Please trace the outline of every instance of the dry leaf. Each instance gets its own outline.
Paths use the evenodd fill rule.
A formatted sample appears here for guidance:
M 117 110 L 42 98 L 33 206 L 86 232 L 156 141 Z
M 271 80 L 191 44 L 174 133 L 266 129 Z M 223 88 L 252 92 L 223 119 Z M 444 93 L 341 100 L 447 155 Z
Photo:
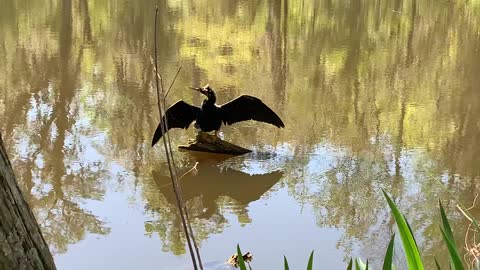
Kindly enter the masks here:
M 238 267 L 238 256 L 237 254 L 233 254 L 227 261 L 227 263 L 231 265 L 236 268 Z M 242 256 L 244 261 L 247 263 L 249 263 L 253 260 L 253 256 L 249 251 Z

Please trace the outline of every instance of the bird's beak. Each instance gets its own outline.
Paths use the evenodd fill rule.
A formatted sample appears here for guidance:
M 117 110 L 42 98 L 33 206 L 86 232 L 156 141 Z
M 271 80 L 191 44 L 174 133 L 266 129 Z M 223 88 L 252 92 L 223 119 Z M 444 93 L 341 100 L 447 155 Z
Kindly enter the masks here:
M 204 94 L 204 90 L 203 92 L 204 89 L 199 87 L 188 87 L 191 89 L 195 91 L 197 91 L 203 94 Z

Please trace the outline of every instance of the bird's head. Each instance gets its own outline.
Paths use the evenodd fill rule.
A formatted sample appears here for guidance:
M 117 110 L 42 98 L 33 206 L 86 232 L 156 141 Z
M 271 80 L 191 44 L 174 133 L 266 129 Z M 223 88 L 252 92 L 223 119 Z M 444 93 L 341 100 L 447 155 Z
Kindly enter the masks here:
M 195 87 L 197 88 L 192 87 L 190 88 L 201 93 L 207 96 L 208 100 L 212 100 L 214 101 L 216 100 L 216 96 L 215 93 L 211 87 L 208 84 L 203 87 Z

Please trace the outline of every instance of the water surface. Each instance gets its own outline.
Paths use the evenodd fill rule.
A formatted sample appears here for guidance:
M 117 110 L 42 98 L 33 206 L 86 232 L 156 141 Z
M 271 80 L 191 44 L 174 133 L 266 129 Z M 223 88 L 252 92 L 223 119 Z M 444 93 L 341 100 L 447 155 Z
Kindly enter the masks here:
M 159 55 L 161 71 L 168 86 L 180 65 L 182 69 L 168 100 L 169 105 L 179 99 L 198 105 L 204 98 L 186 87 L 211 83 L 221 104 L 243 93 L 257 96 L 276 111 L 287 125 L 285 129 L 246 121 L 223 129 L 224 139 L 254 150 L 253 154 L 229 159 L 175 152 L 181 173 L 199 161 L 198 174 L 184 177 L 182 184 L 205 265 L 210 269 L 221 269 L 237 243 L 254 254 L 254 269 L 281 269 L 283 254 L 289 258 L 292 269 L 304 269 L 311 249 L 324 269 L 343 269 L 351 256 L 360 256 L 378 267 L 395 226 L 380 189 L 388 190 L 410 221 L 427 262 L 431 265 L 434 256 L 445 259 L 446 249 L 440 237 L 437 199 L 443 200 L 455 229 L 456 242 L 461 245 L 468 222 L 459 214 L 447 189 L 468 206 L 479 191 L 480 161 L 480 1 L 387 0 L 359 1 L 192 1 L 64 1 L 0 0 L 0 109 L 0 128 L 21 186 L 61 269 L 189 269 L 190 262 L 167 176 L 167 167 L 161 144 L 151 149 L 150 140 L 159 118 L 156 106 L 152 63 L 154 6 L 159 5 Z M 175 146 L 194 136 L 194 130 L 172 131 Z M 480 218 L 478 207 L 471 211 Z

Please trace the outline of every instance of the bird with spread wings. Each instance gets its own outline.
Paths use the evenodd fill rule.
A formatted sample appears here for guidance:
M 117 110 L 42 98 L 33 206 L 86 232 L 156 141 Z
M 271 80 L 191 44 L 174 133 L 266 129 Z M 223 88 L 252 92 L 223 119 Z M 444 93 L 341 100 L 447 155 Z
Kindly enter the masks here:
M 164 124 L 164 131 L 174 128 L 180 128 L 187 129 L 193 121 L 196 121 L 195 127 L 205 132 L 209 132 L 214 131 L 216 136 L 222 124 L 229 125 L 242 121 L 253 120 L 268 123 L 280 128 L 286 127 L 279 116 L 258 98 L 247 95 L 242 95 L 222 105 L 216 105 L 216 94 L 210 86 L 206 86 L 192 89 L 198 91 L 208 98 L 202 102 L 201 108 L 187 103 L 182 100 L 178 101 L 169 107 L 166 111 L 155 131 L 152 141 L 152 147 L 156 144 L 163 135 L 162 128 Z

